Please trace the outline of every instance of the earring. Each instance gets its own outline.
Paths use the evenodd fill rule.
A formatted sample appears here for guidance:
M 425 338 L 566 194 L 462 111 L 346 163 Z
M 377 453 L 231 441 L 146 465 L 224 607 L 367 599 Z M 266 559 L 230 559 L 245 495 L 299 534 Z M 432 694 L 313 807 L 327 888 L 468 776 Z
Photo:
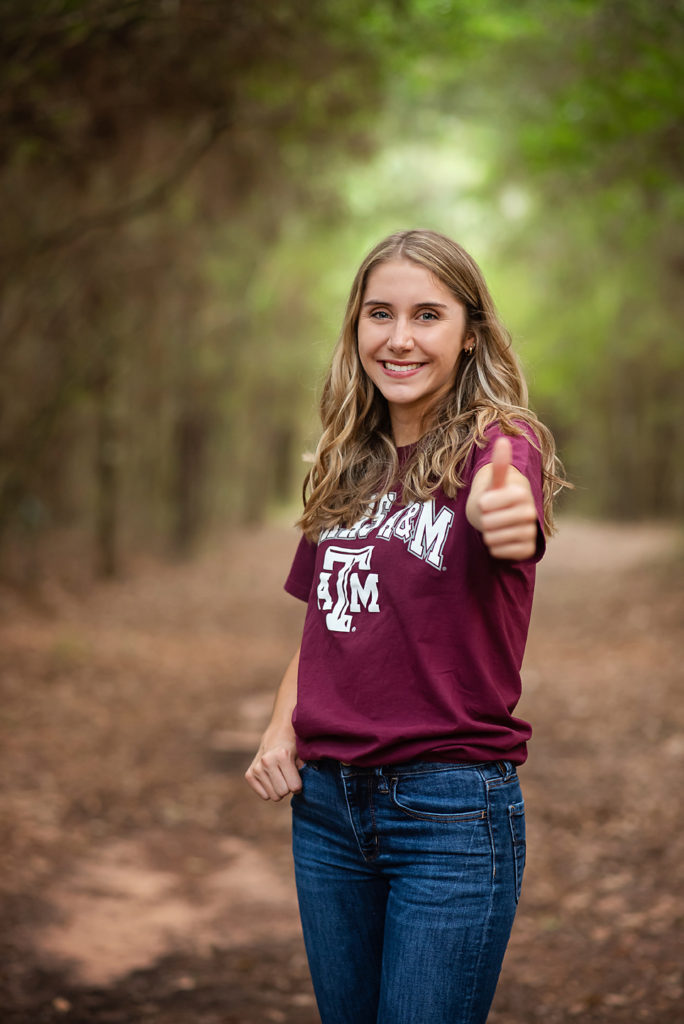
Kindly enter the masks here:
M 464 351 L 467 356 L 471 356 L 473 354 L 475 347 L 473 344 L 470 348 L 464 349 Z

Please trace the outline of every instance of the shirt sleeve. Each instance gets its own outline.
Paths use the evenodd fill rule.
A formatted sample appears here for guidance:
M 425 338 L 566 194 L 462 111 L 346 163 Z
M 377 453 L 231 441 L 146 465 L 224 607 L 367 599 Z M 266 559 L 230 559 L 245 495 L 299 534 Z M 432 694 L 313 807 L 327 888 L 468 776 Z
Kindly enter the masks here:
M 284 585 L 286 592 L 299 599 L 308 602 L 314 577 L 317 546 L 302 535 L 298 546 L 287 578 Z
M 524 432 L 520 435 L 508 435 L 496 423 L 486 430 L 486 444 L 484 448 L 477 449 L 471 471 L 471 482 L 479 469 L 491 462 L 494 443 L 498 437 L 505 436 L 510 440 L 512 448 L 512 465 L 529 480 L 537 513 L 537 539 L 535 553 L 531 558 L 522 561 L 538 562 L 543 556 L 547 547 L 543 529 L 544 517 L 543 502 L 542 462 L 537 439 L 531 427 L 526 423 L 517 423 Z

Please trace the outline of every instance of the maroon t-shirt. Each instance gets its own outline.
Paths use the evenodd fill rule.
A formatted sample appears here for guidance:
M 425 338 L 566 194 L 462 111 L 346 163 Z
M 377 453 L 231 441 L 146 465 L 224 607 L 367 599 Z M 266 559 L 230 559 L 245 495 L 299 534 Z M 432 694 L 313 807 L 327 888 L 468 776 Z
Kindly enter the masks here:
M 284 587 L 291 595 L 308 602 L 300 655 L 297 702 L 293 717 L 299 756 L 305 760 L 328 757 L 368 767 L 414 760 L 465 762 L 506 759 L 519 764 L 525 760 L 530 724 L 512 716 L 521 692 L 520 673 L 532 605 L 536 562 L 544 553 L 545 541 L 539 524 L 536 556 L 520 563 L 492 558 L 480 534 L 466 520 L 465 507 L 472 479 L 479 468 L 491 461 L 491 447 L 501 431 L 496 426 L 487 431 L 487 447 L 473 450 L 463 475 L 466 485 L 453 500 L 438 492 L 433 500 L 404 506 L 396 501 L 401 488 L 395 487 L 379 501 L 375 514 L 349 527 L 324 531 L 316 546 L 302 537 Z M 511 437 L 514 466 L 529 479 L 540 523 L 543 523 L 541 456 L 525 436 Z

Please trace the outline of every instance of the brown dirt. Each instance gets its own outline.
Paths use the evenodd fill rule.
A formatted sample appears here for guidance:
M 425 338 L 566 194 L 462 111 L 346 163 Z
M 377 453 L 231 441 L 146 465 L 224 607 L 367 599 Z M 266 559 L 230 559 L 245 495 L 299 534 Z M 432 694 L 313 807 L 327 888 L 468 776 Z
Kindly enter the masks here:
M 313 1024 L 318 1021 L 299 933 L 289 853 L 289 808 L 261 803 L 241 779 L 269 711 L 274 687 L 298 640 L 303 608 L 280 590 L 295 540 L 290 529 L 271 527 L 238 534 L 186 566 L 139 566 L 127 580 L 74 593 L 45 578 L 35 604 L 0 590 L 1 778 L 0 914 L 3 924 L 0 1019 L 8 1024 L 139 1024 Z M 680 799 L 684 761 L 684 705 L 681 699 L 684 652 L 684 559 L 681 537 L 674 528 L 567 523 L 542 564 L 525 672 L 525 694 L 519 710 L 535 727 L 529 763 L 520 771 L 528 807 L 529 854 L 523 895 L 490 1024 L 569 1024 L 576 1021 L 673 1024 L 684 1019 L 684 817 Z

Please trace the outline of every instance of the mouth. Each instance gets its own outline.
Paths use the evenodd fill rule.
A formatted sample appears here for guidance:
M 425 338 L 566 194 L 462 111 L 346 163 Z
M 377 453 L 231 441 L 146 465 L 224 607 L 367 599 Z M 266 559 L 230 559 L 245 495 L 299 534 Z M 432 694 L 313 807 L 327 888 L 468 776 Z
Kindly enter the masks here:
M 382 365 L 387 372 L 394 374 L 409 374 L 418 370 L 422 367 L 423 363 L 398 363 L 387 361 L 383 361 Z

